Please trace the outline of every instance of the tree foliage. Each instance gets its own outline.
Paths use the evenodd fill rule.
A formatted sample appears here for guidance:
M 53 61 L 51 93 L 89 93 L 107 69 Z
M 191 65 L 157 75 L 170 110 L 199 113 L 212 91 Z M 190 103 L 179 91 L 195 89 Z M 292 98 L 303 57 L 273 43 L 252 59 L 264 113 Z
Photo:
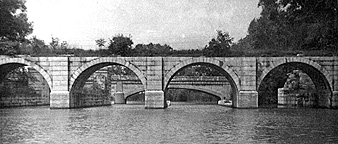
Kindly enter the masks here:
M 15 54 L 18 48 L 20 42 L 21 42 L 25 41 L 25 37 L 32 32 L 33 28 L 32 27 L 32 23 L 28 21 L 27 14 L 25 13 L 26 11 L 25 1 L 23 0 L 1 0 L 0 3 L 0 54 Z
M 95 40 L 96 44 L 99 48 L 105 47 L 106 40 L 102 38 L 101 38 L 97 40 Z
M 60 42 L 59 38 L 53 37 L 52 36 L 52 40 L 49 44 L 52 49 L 57 49 L 59 45 L 59 40 Z
M 150 44 L 137 44 L 133 50 L 134 55 L 139 56 L 166 56 L 170 54 L 173 50 L 169 45 L 165 44 L 165 45 L 149 43 Z
M 250 44 L 255 49 L 266 49 L 289 50 L 336 50 L 338 43 L 337 18 L 337 1 L 333 0 L 320 0 L 316 1 L 310 0 L 260 0 L 258 6 L 262 8 L 261 17 L 258 18 L 251 21 L 248 30 L 248 35 L 244 43 Z
M 32 32 L 32 23 L 28 22 L 27 14 L 25 13 L 26 11 L 25 1 L 21 0 L 1 0 L 0 3 L 0 20 L 1 18 L 0 25 L 1 25 L 0 30 L 0 38 L 2 39 L 6 39 L 14 41 L 21 40 L 25 39 L 25 35 L 26 36 Z
M 119 34 L 110 39 L 110 43 L 108 47 L 110 54 L 122 56 L 129 56 L 131 54 L 131 50 L 132 48 L 133 42 L 130 35 L 129 37 L 122 35 L 124 34 Z
M 205 56 L 217 56 L 215 57 L 222 56 L 226 56 L 230 54 L 230 49 L 233 39 L 228 32 L 223 32 L 219 30 L 218 29 L 216 38 L 212 38 L 208 45 L 203 49 L 203 52 Z

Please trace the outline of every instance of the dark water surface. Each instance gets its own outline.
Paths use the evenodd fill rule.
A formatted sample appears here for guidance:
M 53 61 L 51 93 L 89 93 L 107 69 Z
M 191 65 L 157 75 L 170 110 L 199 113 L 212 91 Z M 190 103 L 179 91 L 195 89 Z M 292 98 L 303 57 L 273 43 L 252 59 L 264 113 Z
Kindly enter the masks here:
M 1 123 L 0 127 L 1 133 L 0 143 L 91 143 L 201 143 L 319 143 L 338 143 L 338 110 L 322 109 L 235 109 L 214 105 L 173 105 L 166 109 L 159 109 L 155 110 L 144 109 L 144 105 L 112 105 L 114 106 L 79 109 L 63 109 L 51 110 L 47 107 L 28 107 L 22 108 L 0 109 L 0 117 Z

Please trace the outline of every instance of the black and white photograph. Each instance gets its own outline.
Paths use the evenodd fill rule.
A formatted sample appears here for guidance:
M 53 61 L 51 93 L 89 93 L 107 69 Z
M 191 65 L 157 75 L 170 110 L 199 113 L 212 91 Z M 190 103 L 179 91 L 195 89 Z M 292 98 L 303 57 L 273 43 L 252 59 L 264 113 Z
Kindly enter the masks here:
M 0 144 L 276 144 L 333 144 L 338 142 L 338 0 L 0 0 Z

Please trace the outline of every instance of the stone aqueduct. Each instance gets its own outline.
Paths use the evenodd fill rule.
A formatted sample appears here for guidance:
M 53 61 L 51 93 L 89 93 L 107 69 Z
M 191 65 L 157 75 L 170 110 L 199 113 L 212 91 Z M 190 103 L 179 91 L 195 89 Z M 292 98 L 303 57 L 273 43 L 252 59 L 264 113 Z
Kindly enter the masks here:
M 308 74 L 314 83 L 319 94 L 318 104 L 323 107 L 338 107 L 338 57 L 24 57 L 8 57 L 2 56 L 0 59 L 0 80 L 1 82 L 8 72 L 20 66 L 30 66 L 39 72 L 48 83 L 50 90 L 50 108 L 72 108 L 83 107 L 78 102 L 80 96 L 73 94 L 79 89 L 84 86 L 85 82 L 90 75 L 100 68 L 110 65 L 121 65 L 126 67 L 133 71 L 138 77 L 142 83 L 145 94 L 145 108 L 166 108 L 165 96 L 164 92 L 168 87 L 169 82 L 178 71 L 188 66 L 199 64 L 205 64 L 213 67 L 223 72 L 227 77 L 234 92 L 233 101 L 233 107 L 240 108 L 254 108 L 258 107 L 258 89 L 263 80 L 269 75 L 271 71 L 282 65 L 289 65 L 298 64 L 300 69 L 304 72 Z
M 222 99 L 227 100 L 232 98 L 232 90 L 228 81 L 224 76 L 174 76 L 167 88 L 168 89 L 181 89 L 192 90 L 202 92 L 210 95 L 220 100 Z M 111 92 L 111 96 L 114 97 L 114 104 L 125 104 L 128 98 L 137 94 L 144 92 L 144 88 L 142 84 L 137 77 L 127 77 L 120 79 L 112 79 L 110 87 Z M 101 71 L 101 74 L 95 74 L 94 72 L 94 77 L 100 75 L 103 73 L 104 77 L 108 77 L 107 73 L 107 69 Z M 105 88 L 102 82 L 102 90 Z M 116 97 L 120 94 L 121 99 Z M 91 83 L 93 83 L 89 82 L 89 87 Z M 121 101 L 116 100 L 118 99 Z

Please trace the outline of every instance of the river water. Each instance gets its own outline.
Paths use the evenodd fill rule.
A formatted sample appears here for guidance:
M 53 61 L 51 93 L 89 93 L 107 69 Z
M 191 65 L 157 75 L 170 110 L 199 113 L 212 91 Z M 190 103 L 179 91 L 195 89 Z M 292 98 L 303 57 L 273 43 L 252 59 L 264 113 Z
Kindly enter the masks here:
M 0 143 L 77 143 L 81 144 L 86 143 L 182 143 L 295 143 L 338 143 L 338 110 L 322 109 L 236 109 L 215 105 L 173 105 L 166 109 L 144 109 L 144 105 L 114 105 L 113 106 L 76 109 L 61 109 L 51 110 L 47 107 L 31 107 L 4 109 L 0 109 L 0 117 L 1 123 L 0 127 L 1 133 Z

